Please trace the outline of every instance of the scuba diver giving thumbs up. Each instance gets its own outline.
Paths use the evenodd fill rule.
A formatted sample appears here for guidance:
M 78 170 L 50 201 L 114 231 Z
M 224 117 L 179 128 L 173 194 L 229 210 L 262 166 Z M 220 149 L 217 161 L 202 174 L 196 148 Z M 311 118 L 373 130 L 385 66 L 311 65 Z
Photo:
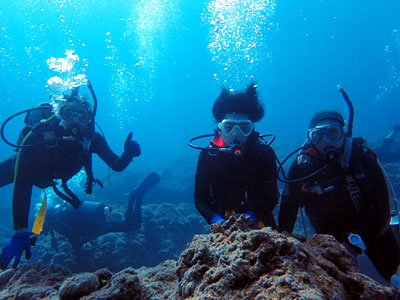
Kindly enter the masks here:
M 24 251 L 28 260 L 31 255 L 32 232 L 28 231 L 28 218 L 30 207 L 31 195 L 33 186 L 44 188 L 53 186 L 55 193 L 76 208 L 80 205 L 80 201 L 77 197 L 67 186 L 67 181 L 84 167 L 87 175 L 86 193 L 91 194 L 93 182 L 101 183 L 93 177 L 92 168 L 92 153 L 96 153 L 110 168 L 119 172 L 125 169 L 135 156 L 139 156 L 141 152 L 139 144 L 132 139 L 132 132 L 128 136 L 124 145 L 124 151 L 121 156 L 117 156 L 109 147 L 104 137 L 94 130 L 97 105 L 97 100 L 90 82 L 87 82 L 94 103 L 92 107 L 88 101 L 78 93 L 78 88 L 72 88 L 69 94 L 65 94 L 54 103 L 44 103 L 35 108 L 23 111 L 12 116 L 5 121 L 1 128 L 1 134 L 5 142 L 17 148 L 18 153 L 0 164 L 0 187 L 14 182 L 13 199 L 13 208 L 14 233 L 7 245 L 3 248 L 0 258 L 0 268 L 6 268 L 14 257 L 13 267 L 17 267 Z M 4 127 L 12 118 L 27 112 L 25 119 L 26 126 L 22 131 L 17 144 L 10 143 L 4 136 Z M 56 179 L 61 179 L 64 192 L 58 189 Z

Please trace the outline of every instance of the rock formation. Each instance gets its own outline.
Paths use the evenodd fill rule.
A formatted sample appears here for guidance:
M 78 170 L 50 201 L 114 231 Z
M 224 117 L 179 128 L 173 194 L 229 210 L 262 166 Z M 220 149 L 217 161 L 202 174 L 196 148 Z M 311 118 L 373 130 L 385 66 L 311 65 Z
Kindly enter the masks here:
M 245 217 L 241 215 L 237 220 L 233 217 L 223 224 L 213 225 L 210 234 L 196 235 L 177 261 L 167 260 L 155 267 L 135 269 L 130 267 L 116 273 L 103 269 L 90 273 L 71 274 L 66 268 L 33 264 L 25 264 L 16 271 L 7 270 L 0 274 L 0 299 L 86 299 L 135 299 L 139 300 L 150 299 L 154 300 L 163 299 L 175 300 L 192 299 L 253 299 L 257 300 L 270 299 L 334 300 L 375 299 L 397 299 L 398 295 L 394 289 L 381 285 L 363 274 L 358 273 L 351 256 L 347 252 L 331 235 L 315 235 L 309 239 L 297 238 L 276 232 L 268 228 L 253 230 Z

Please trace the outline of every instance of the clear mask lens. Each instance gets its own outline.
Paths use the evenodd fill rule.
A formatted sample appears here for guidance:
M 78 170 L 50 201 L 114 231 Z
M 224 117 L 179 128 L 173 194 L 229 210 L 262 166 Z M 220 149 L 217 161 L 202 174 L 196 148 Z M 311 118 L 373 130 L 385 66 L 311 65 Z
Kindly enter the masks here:
M 324 127 L 317 127 L 309 129 L 308 133 L 308 137 L 311 143 L 316 144 L 318 144 L 322 139 L 325 135 L 330 140 L 334 142 L 338 141 L 342 138 L 343 134 L 343 130 L 341 127 L 337 126 L 328 126 Z
M 244 136 L 248 136 L 252 133 L 254 126 L 252 121 L 248 120 L 239 120 L 225 119 L 219 124 L 219 128 L 220 128 L 224 135 L 228 136 L 232 134 L 235 130 L 235 128 Z
M 65 106 L 60 109 L 60 114 L 61 118 L 68 122 L 75 121 L 79 122 L 80 123 L 84 123 L 88 122 L 88 113 L 86 109 L 80 107 L 70 106 Z

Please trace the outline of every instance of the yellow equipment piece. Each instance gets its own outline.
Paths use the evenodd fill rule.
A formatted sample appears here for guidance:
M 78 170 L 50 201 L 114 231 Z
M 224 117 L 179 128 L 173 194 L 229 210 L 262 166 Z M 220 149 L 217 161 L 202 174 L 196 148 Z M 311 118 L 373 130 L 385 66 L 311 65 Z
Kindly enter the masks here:
M 35 219 L 32 231 L 35 234 L 39 235 L 42 231 L 44 224 L 46 214 L 47 206 L 47 197 L 44 189 L 43 192 L 43 200 L 41 204 L 40 208 Z
M 236 214 L 235 210 L 231 210 L 231 211 L 228 210 L 224 212 L 226 213 L 224 214 L 225 218 L 229 218 L 231 216 L 235 216 Z
M 258 223 L 257 224 L 259 229 L 265 228 L 266 227 L 262 221 L 258 221 Z

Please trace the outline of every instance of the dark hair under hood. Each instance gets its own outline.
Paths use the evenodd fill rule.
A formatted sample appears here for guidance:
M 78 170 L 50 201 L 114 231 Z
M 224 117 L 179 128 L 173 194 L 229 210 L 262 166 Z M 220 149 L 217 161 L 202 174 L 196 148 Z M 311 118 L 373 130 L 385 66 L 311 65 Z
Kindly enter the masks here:
M 233 93 L 226 89 L 227 88 L 222 88 L 221 94 L 219 96 L 216 100 L 213 106 L 212 111 L 214 117 L 217 122 L 221 122 L 227 114 L 232 113 L 243 114 L 247 115 L 252 122 L 256 122 L 262 119 L 264 115 L 264 105 L 260 102 L 256 88 L 258 86 L 253 82 L 248 85 L 246 90 Z
M 339 112 L 333 111 L 321 111 L 316 113 L 315 113 L 314 117 L 311 120 L 309 126 L 309 128 L 313 128 L 318 123 L 325 120 L 332 120 L 336 121 L 342 125 L 340 126 L 344 126 L 345 124 L 344 118 L 343 117 Z

